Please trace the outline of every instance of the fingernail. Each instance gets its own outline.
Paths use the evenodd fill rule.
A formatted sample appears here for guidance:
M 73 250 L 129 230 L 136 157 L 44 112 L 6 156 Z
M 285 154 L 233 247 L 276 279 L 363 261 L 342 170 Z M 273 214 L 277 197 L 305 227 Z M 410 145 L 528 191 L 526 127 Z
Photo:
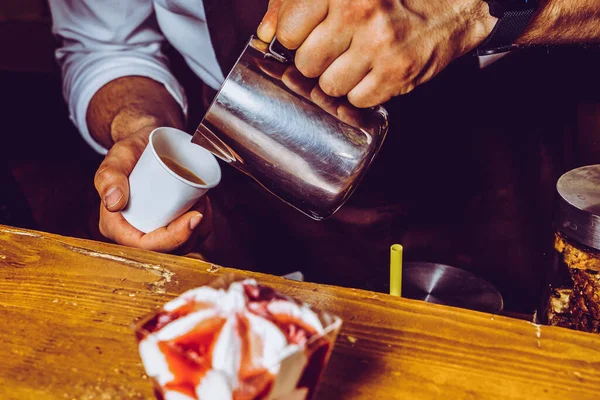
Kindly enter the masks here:
M 272 36 L 271 31 L 272 30 L 269 23 L 264 21 L 261 23 L 257 29 L 257 35 L 263 40 L 267 40 Z
M 121 190 L 117 187 L 111 187 L 106 193 L 104 200 L 105 208 L 110 209 L 114 207 L 122 200 L 123 196 L 123 194 Z
M 203 217 L 202 214 L 197 214 L 197 215 L 191 218 L 189 223 L 190 229 L 190 230 L 194 230 L 197 228 L 201 221 Z

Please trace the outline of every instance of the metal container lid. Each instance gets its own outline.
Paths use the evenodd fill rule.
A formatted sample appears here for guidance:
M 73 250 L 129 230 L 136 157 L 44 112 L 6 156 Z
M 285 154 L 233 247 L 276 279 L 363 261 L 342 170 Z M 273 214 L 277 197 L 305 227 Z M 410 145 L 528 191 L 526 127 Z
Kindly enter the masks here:
M 583 167 L 567 172 L 557 182 L 558 202 L 558 208 L 555 221 L 558 230 L 569 237 L 587 246 L 600 250 L 600 165 L 592 165 Z
M 500 313 L 503 309 L 503 298 L 497 289 L 490 283 L 468 271 L 458 268 L 442 264 L 426 262 L 408 262 L 404 264 L 403 275 L 403 297 L 438 304 L 463 308 L 490 313 Z

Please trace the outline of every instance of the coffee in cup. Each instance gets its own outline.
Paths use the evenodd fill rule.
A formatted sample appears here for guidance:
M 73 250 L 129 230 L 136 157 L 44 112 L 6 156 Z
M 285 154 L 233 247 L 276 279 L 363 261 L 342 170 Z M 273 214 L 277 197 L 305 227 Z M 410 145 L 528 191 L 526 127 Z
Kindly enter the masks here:
M 163 162 L 168 168 L 179 176 L 186 180 L 196 184 L 202 185 L 206 185 L 206 182 L 191 171 L 175 161 L 171 158 L 167 156 L 159 156 Z
M 189 134 L 174 128 L 162 127 L 154 130 L 149 137 L 149 142 L 129 178 L 130 193 L 128 204 L 122 212 L 123 217 L 134 227 L 145 233 L 150 232 L 167 225 L 186 212 L 210 189 L 218 185 L 221 178 L 221 170 L 215 157 L 208 151 L 201 147 L 191 143 Z

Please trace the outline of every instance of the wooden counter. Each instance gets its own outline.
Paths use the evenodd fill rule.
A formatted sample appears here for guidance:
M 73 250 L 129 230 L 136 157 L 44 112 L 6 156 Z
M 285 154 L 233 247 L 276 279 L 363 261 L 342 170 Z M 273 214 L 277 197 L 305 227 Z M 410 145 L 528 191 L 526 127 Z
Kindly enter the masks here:
M 142 368 L 131 328 L 132 320 L 150 312 L 175 296 L 231 270 L 191 259 L 0 226 L 0 399 L 152 399 L 151 385 Z M 344 318 L 344 325 L 321 387 L 318 399 L 597 399 L 600 395 L 600 337 L 553 327 L 540 327 L 524 321 L 390 297 L 384 294 L 308 283 L 298 283 L 267 275 L 248 273 L 253 277 L 285 293 L 337 314 Z

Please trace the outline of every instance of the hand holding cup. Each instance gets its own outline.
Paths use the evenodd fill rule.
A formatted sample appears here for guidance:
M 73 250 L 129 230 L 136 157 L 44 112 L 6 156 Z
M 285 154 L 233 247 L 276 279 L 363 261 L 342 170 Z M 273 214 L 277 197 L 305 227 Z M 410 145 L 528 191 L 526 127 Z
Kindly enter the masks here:
M 110 151 L 96 174 L 95 185 L 102 198 L 100 214 L 100 231 L 106 237 L 120 244 L 157 251 L 169 252 L 191 243 L 199 236 L 208 236 L 211 229 L 211 211 L 210 202 L 204 193 L 219 183 L 221 175 L 219 165 L 209 152 L 191 143 L 189 135 L 176 129 L 147 127 L 142 129 L 127 138 L 116 143 Z M 204 185 L 190 181 L 170 169 L 160 156 L 164 157 L 173 166 L 172 161 L 198 176 L 204 176 Z

